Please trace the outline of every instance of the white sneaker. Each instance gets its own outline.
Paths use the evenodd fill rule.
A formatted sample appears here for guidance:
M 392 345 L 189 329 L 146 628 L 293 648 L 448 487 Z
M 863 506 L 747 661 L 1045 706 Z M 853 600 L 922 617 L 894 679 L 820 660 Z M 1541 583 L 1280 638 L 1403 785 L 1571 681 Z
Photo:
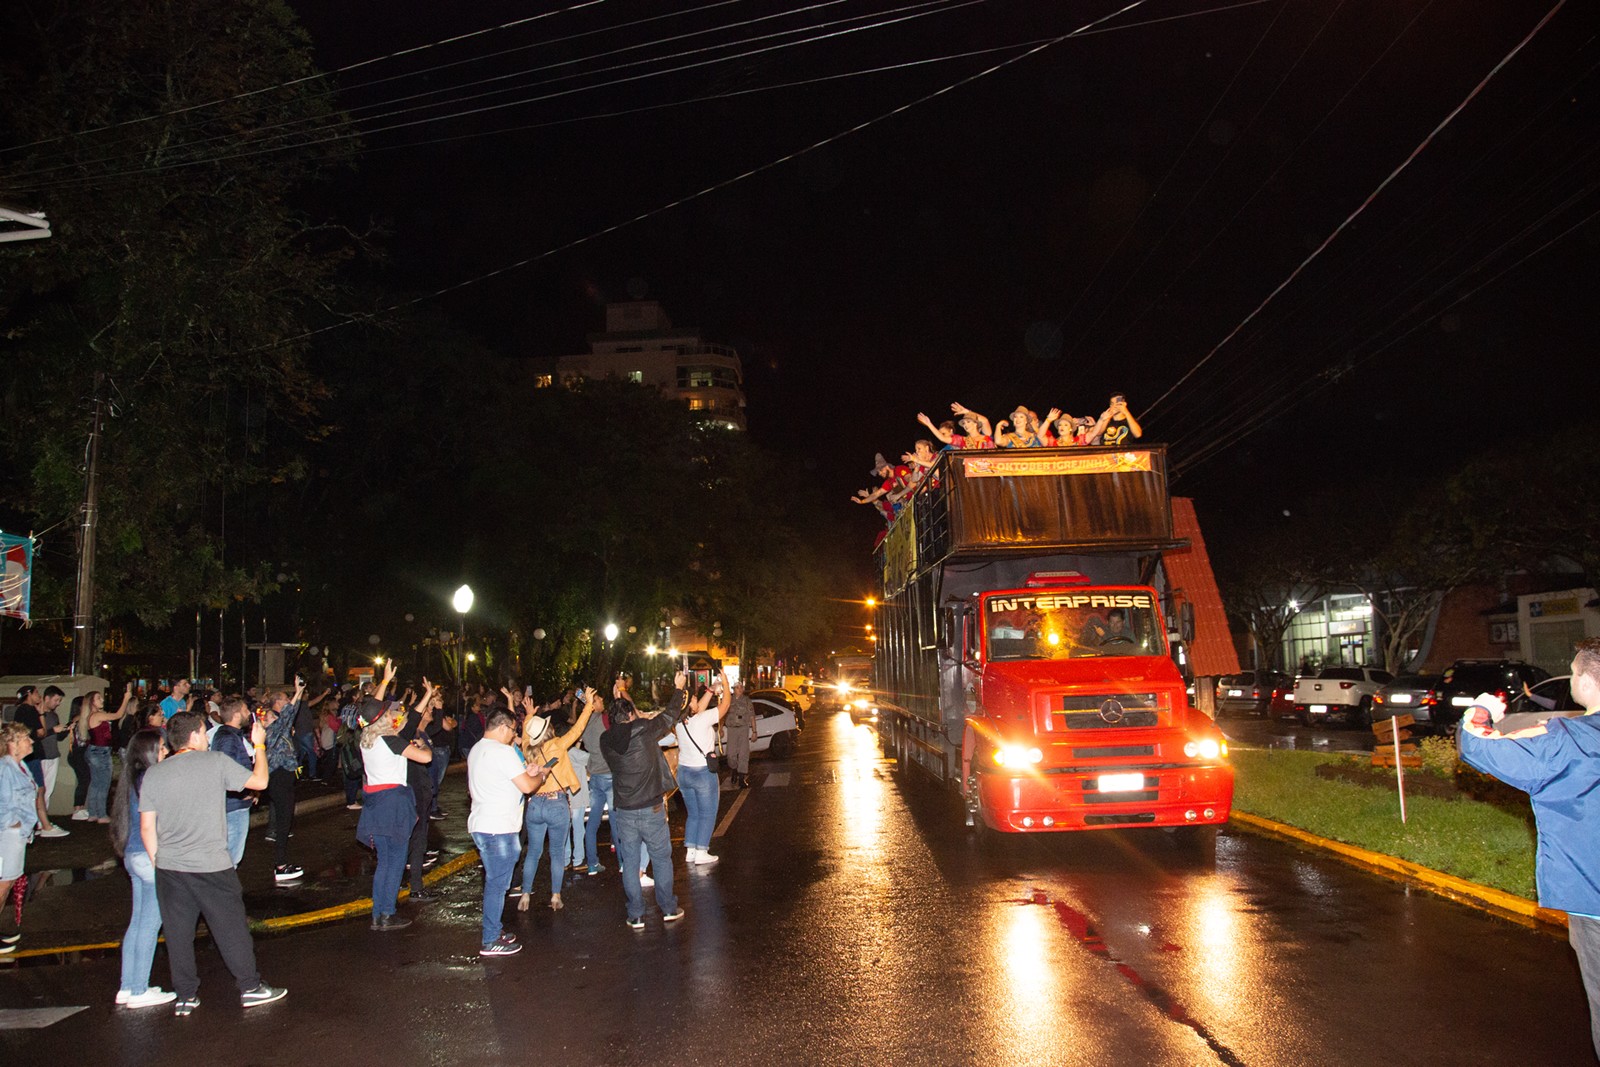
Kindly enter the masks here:
M 653 887 L 655 883 L 654 879 L 648 874 L 641 871 L 640 874 L 640 883 L 641 887 Z
M 697 864 L 704 866 L 715 865 L 721 858 L 712 854 L 707 850 L 698 850 L 697 855 Z
M 57 826 L 53 826 L 48 829 L 40 831 L 37 835 L 42 838 L 55 839 L 62 838 L 70 836 L 70 832 L 62 827 Z
M 699 854 L 699 850 L 694 848 L 687 848 L 685 858 L 687 865 L 695 865 L 700 862 L 698 858 Z
M 80 809 L 73 812 L 70 817 L 72 821 L 86 821 L 91 818 L 85 809 Z
M 131 995 L 130 991 L 126 989 L 119 989 L 115 997 L 115 1005 L 126 1005 Z
M 163 1005 L 173 1002 L 177 997 L 176 992 L 166 991 L 157 986 L 151 986 L 144 993 L 130 996 L 125 1003 L 126 1007 L 133 1009 Z

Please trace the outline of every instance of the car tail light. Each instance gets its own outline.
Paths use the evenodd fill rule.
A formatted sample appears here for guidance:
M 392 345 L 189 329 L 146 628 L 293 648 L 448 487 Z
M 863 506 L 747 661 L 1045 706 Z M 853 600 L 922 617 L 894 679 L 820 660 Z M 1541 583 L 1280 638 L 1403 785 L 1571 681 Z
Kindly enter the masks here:
M 1341 690 L 1348 690 L 1354 687 L 1355 683 L 1348 681 L 1339 682 Z
M 1259 689 L 1252 689 L 1252 698 L 1259 698 Z
M 1374 694 L 1373 699 L 1374 704 L 1383 704 L 1385 700 L 1384 696 L 1380 693 Z
M 1509 699 L 1507 690 L 1503 688 L 1495 691 L 1495 695 L 1499 698 L 1502 703 L 1507 703 Z
M 1437 703 L 1437 695 L 1431 692 L 1430 692 L 1423 695 L 1420 701 L 1421 704 L 1426 705 L 1433 705 Z

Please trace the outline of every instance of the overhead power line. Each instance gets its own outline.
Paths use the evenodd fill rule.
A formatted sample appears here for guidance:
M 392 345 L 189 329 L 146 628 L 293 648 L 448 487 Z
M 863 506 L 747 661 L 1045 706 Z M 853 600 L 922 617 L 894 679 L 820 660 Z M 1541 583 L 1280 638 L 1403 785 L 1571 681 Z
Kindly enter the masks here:
M 1132 0 L 1124 5 L 1069 32 L 1047 40 L 1018 55 L 1007 58 L 880 114 L 801 148 L 579 238 L 453 284 L 345 321 L 303 332 L 253 349 L 258 351 L 298 342 L 360 322 L 371 322 L 381 315 L 419 304 L 515 271 L 559 253 L 593 241 L 667 211 L 702 198 L 815 151 L 941 97 L 1089 31 L 1143 5 L 1147 0 Z
M 1248 325 L 1349 227 L 1411 164 L 1434 140 L 1535 37 L 1565 5 L 1566 0 L 1559 0 L 1527 34 L 1480 80 L 1460 103 L 1441 120 L 1398 166 L 1394 168 L 1364 200 L 1250 312 L 1239 323 L 1140 415 L 1141 422 L 1205 365 Z

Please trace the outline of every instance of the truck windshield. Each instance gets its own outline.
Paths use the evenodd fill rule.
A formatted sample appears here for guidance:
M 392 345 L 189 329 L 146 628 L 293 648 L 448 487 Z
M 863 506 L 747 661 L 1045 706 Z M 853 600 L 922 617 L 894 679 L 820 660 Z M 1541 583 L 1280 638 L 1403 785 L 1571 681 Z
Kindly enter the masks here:
M 986 628 L 989 661 L 1074 659 L 1110 656 L 1145 656 L 1166 654 L 1163 628 L 1152 596 L 1147 592 L 1099 592 L 999 595 L 987 599 Z

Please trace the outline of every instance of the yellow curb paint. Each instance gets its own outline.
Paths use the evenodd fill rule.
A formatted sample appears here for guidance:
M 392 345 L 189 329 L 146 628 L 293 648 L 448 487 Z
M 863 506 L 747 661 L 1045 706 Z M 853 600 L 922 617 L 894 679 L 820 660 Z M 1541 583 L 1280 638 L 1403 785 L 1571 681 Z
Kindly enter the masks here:
M 1345 861 L 1403 881 L 1418 884 L 1444 897 L 1488 911 L 1512 917 L 1551 933 L 1559 929 L 1564 937 L 1567 919 L 1564 912 L 1540 907 L 1536 902 L 1507 892 L 1454 876 L 1395 857 L 1319 836 L 1298 828 L 1263 817 L 1235 810 L 1231 814 L 1232 823 L 1245 829 L 1287 839 L 1332 853 Z
M 252 932 L 267 933 L 296 929 L 328 922 L 338 921 L 371 911 L 371 897 L 366 897 L 343 904 L 294 915 L 277 917 L 251 922 Z M 47 956 L 120 948 L 121 941 L 22 950 L 0 957 L 0 966 L 7 959 Z M 440 864 L 424 875 L 424 885 L 431 885 L 477 862 L 480 854 L 474 849 L 470 849 Z M 409 894 L 409 889 L 402 889 L 400 899 L 405 899 Z
M 372 905 L 371 897 L 365 897 L 346 903 L 295 915 L 275 917 L 252 923 L 252 930 L 259 932 L 276 932 L 341 920 L 370 912 Z M 470 849 L 436 866 L 434 870 L 424 874 L 424 885 L 431 885 L 477 862 L 480 854 L 474 849 Z M 406 899 L 409 895 L 409 888 L 402 888 L 399 899 Z

